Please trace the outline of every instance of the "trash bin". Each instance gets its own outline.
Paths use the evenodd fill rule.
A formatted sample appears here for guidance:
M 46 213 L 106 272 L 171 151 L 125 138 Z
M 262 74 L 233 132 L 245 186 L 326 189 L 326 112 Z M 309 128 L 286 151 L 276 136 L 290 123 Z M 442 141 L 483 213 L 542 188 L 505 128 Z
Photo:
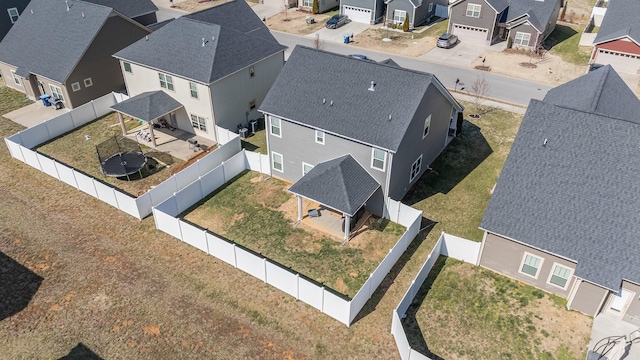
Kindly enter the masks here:
M 248 136 L 248 128 L 240 128 L 239 130 L 239 134 L 241 139 L 246 139 Z
M 344 44 L 349 44 L 350 40 L 350 34 L 344 34 L 343 36 Z
M 258 131 L 258 121 L 257 119 L 253 119 L 249 121 L 249 125 L 251 130 L 251 133 L 254 134 Z
M 44 106 L 51 106 L 51 102 L 50 104 L 49 100 L 51 97 L 52 96 L 48 94 L 44 94 L 39 97 L 41 100 Z
M 48 101 L 56 110 L 61 109 L 62 109 L 63 105 L 62 101 L 60 99 L 53 97 L 49 99 L 48 100 Z

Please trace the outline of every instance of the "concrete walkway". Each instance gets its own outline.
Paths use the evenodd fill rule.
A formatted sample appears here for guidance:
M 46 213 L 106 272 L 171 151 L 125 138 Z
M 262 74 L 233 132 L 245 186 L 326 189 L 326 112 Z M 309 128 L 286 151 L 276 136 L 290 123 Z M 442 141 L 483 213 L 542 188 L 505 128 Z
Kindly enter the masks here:
M 6 118 L 14 122 L 29 128 L 68 112 L 70 111 L 64 108 L 57 111 L 54 107 L 45 107 L 40 100 L 38 101 L 3 115 Z
M 617 345 L 607 353 L 607 357 L 601 359 L 640 359 L 640 343 L 626 344 L 626 341 L 631 340 L 630 335 L 635 331 L 639 330 L 640 326 L 623 321 L 618 316 L 604 312 L 595 317 L 593 323 L 591 337 L 588 348 L 591 353 L 595 346 L 606 342 L 604 339 L 613 337 L 626 336 L 618 341 Z M 598 346 L 598 354 L 603 355 L 604 347 Z M 589 359 L 597 359 L 598 357 L 589 353 Z M 638 335 L 637 331 L 631 336 Z
M 524 114 L 527 109 L 525 106 L 505 102 L 494 99 L 487 98 L 483 100 L 482 105 L 484 106 L 496 108 L 520 114 Z M 475 97 L 471 94 L 464 91 L 457 91 L 449 89 L 453 96 L 458 100 L 469 102 L 475 102 Z M 470 109 L 466 109 L 465 112 L 467 114 L 471 114 Z

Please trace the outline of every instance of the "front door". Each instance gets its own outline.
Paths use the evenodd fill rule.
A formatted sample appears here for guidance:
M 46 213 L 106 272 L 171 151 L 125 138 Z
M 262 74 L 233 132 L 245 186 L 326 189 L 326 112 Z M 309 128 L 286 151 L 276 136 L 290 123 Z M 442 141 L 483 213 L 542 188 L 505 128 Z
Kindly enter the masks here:
M 609 306 L 608 312 L 622 316 L 623 316 L 626 311 L 628 306 L 630 302 L 633 298 L 635 294 L 630 291 L 625 289 L 621 289 L 614 297 Z

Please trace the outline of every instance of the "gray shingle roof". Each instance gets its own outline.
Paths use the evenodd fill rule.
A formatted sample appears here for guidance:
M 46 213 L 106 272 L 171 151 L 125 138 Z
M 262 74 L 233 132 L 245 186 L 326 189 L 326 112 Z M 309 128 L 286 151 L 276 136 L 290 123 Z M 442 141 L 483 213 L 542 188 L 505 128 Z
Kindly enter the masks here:
M 615 291 L 619 289 L 623 278 L 640 284 L 640 249 L 638 242 L 640 223 L 637 218 L 640 199 L 640 124 L 564 107 L 532 99 L 530 103 L 480 226 L 486 230 L 578 262 L 574 275 Z
M 568 82 L 549 91 L 543 101 L 560 106 L 582 111 L 634 122 L 640 123 L 640 103 L 636 96 L 609 64 L 578 78 Z
M 431 74 L 375 63 L 297 45 L 260 107 L 260 111 L 320 129 L 328 132 L 393 151 L 397 151 L 402 140 L 428 87 L 438 80 Z M 368 91 L 373 80 L 375 84 L 375 91 Z
M 400 67 L 393 59 L 389 58 L 378 62 L 381 64 L 387 65 L 390 66 Z
M 528 14 L 528 21 L 537 29 L 542 33 L 545 29 L 547 24 L 550 20 L 555 6 L 559 0 L 546 0 L 542 1 L 532 0 L 510 0 L 508 13 L 506 22 L 510 22 L 523 15 Z
M 381 185 L 350 155 L 346 155 L 341 157 L 318 164 L 288 190 L 294 193 L 315 201 L 331 208 L 353 216 Z
M 640 44 L 640 1 L 634 0 L 610 0 L 600 28 L 593 43 L 598 44 L 619 38 L 624 36 L 628 36 L 636 42 Z
M 500 13 L 501 12 L 509 6 L 509 1 L 507 0 L 487 0 L 488 3 L 495 9 Z
M 151 91 L 149 92 L 145 92 L 116 104 L 111 107 L 111 109 L 133 117 L 142 120 L 150 122 L 184 106 L 181 103 L 177 101 L 163 91 Z
M 118 52 L 114 56 L 119 58 L 202 83 L 208 84 L 239 70 L 247 67 L 265 58 L 287 49 L 275 41 L 266 40 L 259 35 L 260 31 L 250 30 L 246 33 L 232 28 L 198 20 L 183 16 L 161 27 L 149 35 L 148 39 L 143 39 Z M 227 7 L 229 3 L 208 9 L 206 13 L 217 13 L 221 11 L 225 13 L 229 10 L 234 10 L 244 6 Z M 233 3 L 244 4 L 256 19 L 256 15 L 244 1 L 234 1 Z M 240 21 L 237 25 L 240 30 L 248 30 Z M 204 18 L 204 12 L 200 12 L 200 17 Z M 265 25 L 260 22 L 260 26 L 266 29 Z M 225 24 L 231 26 L 235 24 Z M 205 43 L 203 47 L 203 38 Z
M 154 3 L 150 0 L 84 0 L 84 1 L 104 6 L 109 7 L 130 18 L 133 18 L 147 14 L 158 11 L 158 9 Z
M 109 16 L 112 12 L 111 8 L 73 0 L 69 0 L 70 8 L 68 12 L 64 0 L 32 0 L 19 19 L 0 44 L 0 62 L 19 67 L 19 72 L 24 74 L 33 73 L 61 83 L 66 80 Z M 61 32 L 53 31 L 59 27 Z
M 151 31 L 155 31 L 166 25 L 175 19 L 172 18 L 171 19 L 167 19 L 153 24 L 147 25 L 147 29 L 148 27 Z

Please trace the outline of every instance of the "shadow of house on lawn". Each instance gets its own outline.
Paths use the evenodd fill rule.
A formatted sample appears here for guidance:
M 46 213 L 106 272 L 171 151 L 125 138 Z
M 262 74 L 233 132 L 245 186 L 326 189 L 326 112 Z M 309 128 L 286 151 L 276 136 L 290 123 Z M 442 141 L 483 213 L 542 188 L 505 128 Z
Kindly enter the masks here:
M 33 297 L 38 290 L 43 280 L 44 279 L 2 252 L 0 252 L 0 321 L 16 314 L 26 308 Z
M 375 310 L 377 306 L 395 280 L 399 273 L 424 241 L 433 228 L 438 223 L 423 217 L 421 223 L 420 231 L 416 237 L 388 273 L 362 309 L 356 316 L 351 324 L 351 326 Z
M 545 49 L 549 50 L 558 44 L 568 39 L 577 34 L 577 31 L 567 25 L 563 25 L 557 24 L 554 30 L 547 38 L 544 42 Z
M 84 344 L 80 343 L 72 349 L 71 349 L 69 353 L 57 360 L 102 360 L 102 358 L 87 347 Z
M 403 199 L 402 202 L 410 206 L 439 193 L 447 193 L 466 177 L 490 155 L 493 151 L 491 147 L 482 133 L 481 128 L 466 120 L 464 120 L 461 134 L 453 140 L 434 162 L 431 164 L 432 170 L 425 172 Z
M 429 357 L 431 360 L 442 360 L 443 358 L 431 352 L 424 338 L 424 336 L 419 324 L 416 319 L 416 314 L 433 284 L 445 265 L 447 257 L 440 256 L 434 264 L 427 278 L 418 291 L 411 304 L 406 311 L 406 318 L 402 319 L 402 324 L 410 345 L 414 350 Z

